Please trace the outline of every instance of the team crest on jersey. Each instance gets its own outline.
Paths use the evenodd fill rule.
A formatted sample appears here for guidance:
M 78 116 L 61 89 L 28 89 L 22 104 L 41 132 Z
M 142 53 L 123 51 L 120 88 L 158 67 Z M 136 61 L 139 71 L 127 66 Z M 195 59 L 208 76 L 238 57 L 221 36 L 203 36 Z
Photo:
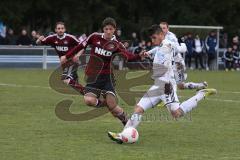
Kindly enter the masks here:
M 112 52 L 105 50 L 101 48 L 95 47 L 95 53 L 103 56 L 108 56 L 106 57 L 112 56 Z
M 113 50 L 115 47 L 116 46 L 112 43 L 111 43 L 106 46 L 109 50 Z
M 56 44 L 58 44 L 58 41 L 53 42 Z
M 68 43 L 65 39 L 64 44 L 68 44 Z

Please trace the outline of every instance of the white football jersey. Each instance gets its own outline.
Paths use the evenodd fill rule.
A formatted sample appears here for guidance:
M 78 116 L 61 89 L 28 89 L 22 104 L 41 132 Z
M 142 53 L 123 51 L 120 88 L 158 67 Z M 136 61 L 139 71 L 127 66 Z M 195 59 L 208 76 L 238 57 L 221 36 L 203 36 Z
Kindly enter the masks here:
M 165 39 L 169 40 L 167 41 L 171 41 L 171 42 L 176 44 L 177 43 L 178 45 L 178 40 L 175 34 L 169 31 L 168 31 L 166 35 L 165 34 Z
M 174 76 L 177 82 L 178 83 L 179 83 L 183 82 L 186 78 L 186 76 L 184 72 L 185 70 L 185 64 L 184 59 L 180 53 L 185 53 L 187 50 L 187 48 L 184 42 L 183 44 L 182 42 L 181 46 L 178 42 L 178 40 L 175 34 L 169 31 L 165 36 L 165 40 L 166 39 L 170 41 L 176 46 L 174 46 L 175 50 L 174 48 L 173 58 L 174 64 L 173 66 Z M 182 69 L 180 70 L 177 69 L 176 63 L 180 63 L 183 67 L 183 71 Z M 180 78 L 181 77 L 183 78 Z
M 160 45 L 147 52 L 150 53 L 152 55 L 154 55 L 153 66 L 153 74 L 152 78 L 155 79 L 163 80 L 164 81 L 168 81 L 173 78 L 173 69 L 172 65 L 173 59 L 173 53 L 174 47 L 173 43 L 165 39 Z

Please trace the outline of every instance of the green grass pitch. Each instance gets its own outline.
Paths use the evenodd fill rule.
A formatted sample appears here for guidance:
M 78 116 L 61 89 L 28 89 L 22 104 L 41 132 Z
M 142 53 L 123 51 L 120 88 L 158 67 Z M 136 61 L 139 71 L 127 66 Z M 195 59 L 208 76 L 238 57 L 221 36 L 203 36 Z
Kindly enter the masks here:
M 33 69 L 0 69 L 0 160 L 90 160 L 105 160 L 109 159 L 116 160 L 143 160 L 147 159 L 178 160 L 236 160 L 240 158 L 240 72 L 225 72 L 221 71 L 217 72 L 193 71 L 188 74 L 188 81 L 200 81 L 205 80 L 209 82 L 209 86 L 218 89 L 218 94 L 200 102 L 198 107 L 188 117 L 175 121 L 170 118 L 165 118 L 170 116 L 165 109 L 155 108 L 146 112 L 148 116 L 159 112 L 164 113 L 163 119 L 159 119 L 155 114 L 155 118 L 146 118 L 138 129 L 140 136 L 139 141 L 134 144 L 125 144 L 121 145 L 113 143 L 107 136 L 106 131 L 119 131 L 123 128 L 118 120 L 112 117 L 109 113 L 98 118 L 87 121 L 64 121 L 58 118 L 55 114 L 55 105 L 60 101 L 64 99 L 73 99 L 74 103 L 70 110 L 74 113 L 78 113 L 92 109 L 83 104 L 82 97 L 74 95 L 66 95 L 56 92 L 49 88 L 48 78 L 53 70 L 46 71 Z M 181 101 L 193 95 L 195 91 L 178 91 Z M 122 101 L 119 102 L 127 112 L 131 113 L 133 106 L 128 106 Z

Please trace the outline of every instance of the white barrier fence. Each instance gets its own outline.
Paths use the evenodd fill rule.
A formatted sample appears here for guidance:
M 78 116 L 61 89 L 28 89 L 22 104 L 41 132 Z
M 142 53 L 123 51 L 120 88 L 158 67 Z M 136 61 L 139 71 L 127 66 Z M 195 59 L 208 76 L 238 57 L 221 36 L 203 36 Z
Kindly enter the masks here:
M 16 46 L 0 45 L 0 68 L 38 68 L 47 69 L 53 67 L 55 67 L 59 65 L 59 59 L 55 52 L 56 51 L 52 48 L 47 46 Z M 222 58 L 221 58 L 225 49 L 219 49 L 219 50 L 214 68 L 215 69 L 222 69 L 224 64 L 223 63 Z M 135 62 L 138 63 L 142 63 L 140 62 Z
M 32 65 L 32 68 L 39 67 L 46 69 L 48 68 L 48 64 L 52 64 L 57 65 L 59 64 L 59 59 L 55 52 L 56 51 L 52 48 L 47 46 L 17 46 L 1 45 L 0 48 L 0 67 L 26 67 L 31 67 Z

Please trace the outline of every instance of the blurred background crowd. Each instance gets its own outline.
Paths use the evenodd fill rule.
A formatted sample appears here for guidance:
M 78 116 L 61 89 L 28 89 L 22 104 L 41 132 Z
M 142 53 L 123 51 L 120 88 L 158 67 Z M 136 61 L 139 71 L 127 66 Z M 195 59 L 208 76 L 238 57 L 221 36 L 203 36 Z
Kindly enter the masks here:
M 100 24 L 104 17 L 113 17 L 117 19 L 119 30 L 115 33 L 118 37 L 126 46 L 130 50 L 137 54 L 143 49 L 147 50 L 151 48 L 151 42 L 142 35 L 143 30 L 152 24 L 158 23 L 161 21 L 166 21 L 170 24 L 181 25 L 216 26 L 223 26 L 224 28 L 220 35 L 220 42 L 218 46 L 216 43 L 216 33 L 200 33 L 203 31 L 196 31 L 186 30 L 180 34 L 174 31 L 178 36 L 180 41 L 184 41 L 187 44 L 188 52 L 184 55 L 188 69 L 196 68 L 209 70 L 209 65 L 212 61 L 219 62 L 218 58 L 216 54 L 216 49 L 221 48 L 228 48 L 222 57 L 221 51 L 221 62 L 225 63 L 226 70 L 239 70 L 239 48 L 240 22 L 238 16 L 240 13 L 240 0 L 234 0 L 225 3 L 218 0 L 212 0 L 204 1 L 204 6 L 202 0 L 189 1 L 179 0 L 172 0 L 167 2 L 162 0 L 152 0 L 147 2 L 143 0 L 136 0 L 128 1 L 114 0 L 110 1 L 102 0 L 97 0 L 83 1 L 75 0 L 67 1 L 63 0 L 59 1 L 33 0 L 23 1 L 9 0 L 7 1 L 1 1 L 0 10 L 0 45 L 35 45 L 35 40 L 41 35 L 50 32 L 56 21 L 62 21 L 66 22 L 67 28 L 71 33 L 81 36 L 77 33 L 91 33 L 98 30 Z M 8 26 L 5 28 L 2 22 Z M 209 29 L 207 32 L 211 32 Z
M 186 65 L 188 69 L 200 69 L 200 70 L 204 69 L 208 70 L 211 65 L 212 61 L 216 60 L 217 56 L 217 48 L 225 48 L 226 50 L 222 56 L 222 60 L 225 64 L 226 71 L 231 70 L 239 70 L 240 66 L 239 41 L 239 37 L 236 35 L 232 37 L 228 37 L 228 33 L 221 33 L 220 36 L 219 47 L 217 41 L 217 36 L 215 31 L 210 31 L 206 37 L 202 37 L 198 34 L 194 34 L 189 32 L 179 36 L 179 42 L 185 43 L 187 47 L 187 51 L 184 56 Z M 38 31 L 34 30 L 30 32 L 26 29 L 22 29 L 20 33 L 16 33 L 13 29 L 9 28 L 4 30 L 0 30 L 0 45 L 32 45 L 32 46 L 36 45 L 36 40 L 43 34 Z M 116 32 L 116 36 L 119 41 L 121 41 L 128 50 L 135 54 L 139 53 L 143 50 L 150 50 L 152 47 L 151 41 L 147 38 L 143 39 L 139 32 L 132 32 L 131 35 L 125 35 L 120 28 Z M 55 34 L 52 32 L 50 32 L 46 35 Z M 74 35 L 79 38 L 83 35 Z

